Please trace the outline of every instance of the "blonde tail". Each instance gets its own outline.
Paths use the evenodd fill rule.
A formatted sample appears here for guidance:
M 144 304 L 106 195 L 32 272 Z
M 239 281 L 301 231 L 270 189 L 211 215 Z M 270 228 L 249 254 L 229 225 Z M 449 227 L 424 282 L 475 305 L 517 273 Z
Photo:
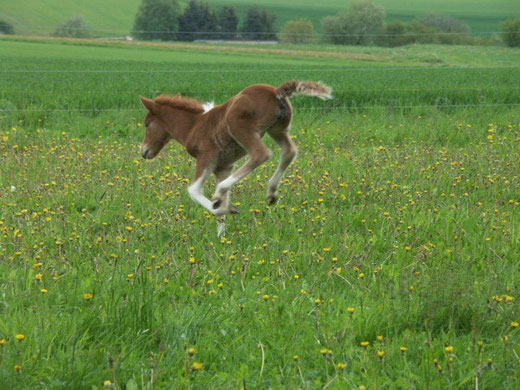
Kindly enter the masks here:
M 302 81 L 293 80 L 286 82 L 276 89 L 275 93 L 278 98 L 290 97 L 290 96 L 299 94 L 302 95 L 313 96 L 318 98 L 324 100 L 332 99 L 332 88 L 331 88 L 320 82 L 308 81 Z

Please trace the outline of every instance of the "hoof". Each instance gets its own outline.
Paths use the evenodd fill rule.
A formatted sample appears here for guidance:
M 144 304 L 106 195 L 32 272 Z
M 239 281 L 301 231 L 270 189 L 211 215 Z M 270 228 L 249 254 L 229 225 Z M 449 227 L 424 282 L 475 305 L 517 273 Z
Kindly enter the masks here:
M 222 202 L 222 200 L 220 199 L 217 199 L 213 200 L 213 206 L 212 204 L 213 209 L 217 209 L 221 206 Z
M 267 201 L 269 206 L 273 205 L 277 202 L 278 198 L 278 197 L 274 195 L 270 195 L 267 197 Z

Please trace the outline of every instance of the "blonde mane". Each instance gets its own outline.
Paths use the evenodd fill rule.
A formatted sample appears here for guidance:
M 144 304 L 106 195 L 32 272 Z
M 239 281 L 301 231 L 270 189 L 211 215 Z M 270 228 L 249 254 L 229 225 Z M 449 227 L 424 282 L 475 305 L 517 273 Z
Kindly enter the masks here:
M 204 109 L 202 103 L 195 99 L 184 97 L 180 95 L 170 96 L 172 95 L 161 95 L 155 99 L 155 102 L 163 106 L 170 106 L 170 107 L 187 111 L 194 113 L 203 113 Z

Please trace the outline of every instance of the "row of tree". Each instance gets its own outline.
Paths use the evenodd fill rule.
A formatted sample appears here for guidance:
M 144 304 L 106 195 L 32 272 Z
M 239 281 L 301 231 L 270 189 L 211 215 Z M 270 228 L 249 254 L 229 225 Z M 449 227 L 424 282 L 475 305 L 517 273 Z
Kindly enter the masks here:
M 275 16 L 264 9 L 260 10 L 255 6 L 250 7 L 240 28 L 239 19 L 233 7 L 224 6 L 215 11 L 211 10 L 208 5 L 197 0 L 191 0 L 182 14 L 177 0 L 143 0 L 136 17 L 133 35 L 140 39 L 149 40 L 181 40 L 185 41 L 204 40 L 277 40 L 288 43 L 306 43 L 315 42 L 319 40 L 311 21 L 303 19 L 287 21 L 277 36 L 274 28 Z M 438 15 L 427 15 L 416 19 L 411 22 L 395 21 L 385 24 L 386 14 L 384 9 L 370 0 L 358 0 L 352 2 L 348 10 L 323 18 L 321 40 L 329 43 L 349 45 L 375 45 L 392 47 L 414 43 L 467 44 L 480 44 L 491 43 L 490 39 L 472 36 L 468 25 L 454 18 Z M 518 46 L 520 38 L 520 21 L 509 20 L 501 24 L 503 41 L 510 46 Z
M 210 9 L 208 5 L 196 0 L 191 0 L 182 13 L 177 0 L 143 0 L 136 16 L 133 35 L 140 39 L 147 40 L 180 40 L 184 41 L 205 40 L 233 40 L 239 38 L 249 40 L 272 40 L 276 38 L 276 33 L 274 28 L 275 16 L 264 9 L 260 10 L 255 6 L 249 7 L 243 24 L 239 27 L 239 18 L 234 8 L 230 6 L 224 6 L 215 11 Z
M 385 23 L 385 10 L 370 0 L 357 0 L 351 3 L 350 7 L 334 16 L 328 16 L 322 20 L 322 35 L 316 34 L 313 23 L 305 19 L 292 20 L 285 23 L 278 35 L 274 29 L 275 16 L 266 10 L 251 5 L 241 25 L 234 7 L 222 6 L 217 11 L 211 10 L 207 4 L 197 0 L 191 0 L 182 12 L 177 0 L 143 0 L 136 17 L 133 34 L 136 38 L 146 40 L 180 40 L 184 41 L 205 40 L 279 40 L 285 43 L 313 43 L 322 41 L 334 44 L 355 45 L 375 45 L 391 47 L 415 43 L 468 44 L 488 44 L 497 42 L 488 39 L 472 36 L 469 26 L 459 20 L 450 17 L 437 15 L 427 15 L 409 22 L 396 21 Z M 87 38 L 93 35 L 81 16 L 77 14 L 55 29 L 54 35 L 62 37 Z M 502 40 L 509 46 L 520 47 L 520 18 L 513 18 L 500 23 Z M 12 25 L 0 20 L 0 34 L 14 34 Z

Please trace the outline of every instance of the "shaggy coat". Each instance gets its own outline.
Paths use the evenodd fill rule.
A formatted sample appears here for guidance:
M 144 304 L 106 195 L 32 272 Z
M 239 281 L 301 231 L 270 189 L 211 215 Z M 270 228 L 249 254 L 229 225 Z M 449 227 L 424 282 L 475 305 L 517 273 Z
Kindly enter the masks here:
M 142 156 L 147 159 L 153 159 L 170 140 L 174 139 L 183 145 L 188 153 L 197 160 L 195 177 L 188 190 L 191 198 L 216 216 L 239 212 L 237 208 L 229 205 L 229 192 L 231 187 L 272 156 L 272 151 L 261 141 L 266 132 L 279 144 L 282 150 L 281 157 L 278 167 L 268 183 L 267 197 L 269 204 L 275 203 L 278 198 L 278 187 L 285 171 L 296 156 L 297 149 L 289 135 L 289 130 L 293 112 L 289 97 L 296 94 L 314 96 L 323 99 L 331 99 L 331 89 L 320 82 L 308 82 L 291 80 L 278 87 L 261 84 L 249 86 L 224 103 L 205 112 L 202 104 L 196 100 L 179 96 L 160 96 L 154 100 L 141 97 L 142 102 L 148 111 L 145 121 L 146 133 L 141 150 Z M 205 197 L 202 190 L 203 184 L 212 173 L 216 176 L 217 186 L 212 201 Z M 233 172 L 234 163 L 246 154 L 250 157 L 240 168 Z M 222 222 L 219 229 L 219 235 L 224 227 Z

